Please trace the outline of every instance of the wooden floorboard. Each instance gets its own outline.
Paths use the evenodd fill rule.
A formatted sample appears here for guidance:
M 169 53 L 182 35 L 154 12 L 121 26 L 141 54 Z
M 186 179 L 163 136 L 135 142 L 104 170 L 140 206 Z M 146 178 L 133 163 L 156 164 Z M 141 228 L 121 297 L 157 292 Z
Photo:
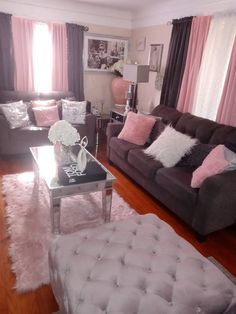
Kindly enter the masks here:
M 106 158 L 105 151 L 105 144 L 103 141 L 99 148 L 98 155 L 98 159 L 115 175 L 117 179 L 114 186 L 116 190 L 138 213 L 143 214 L 152 212 L 156 214 L 162 219 L 171 225 L 177 233 L 194 245 L 204 256 L 212 256 L 222 264 L 227 269 L 236 276 L 236 227 L 231 227 L 214 233 L 209 236 L 206 242 L 200 243 L 196 240 L 194 234 L 190 228 L 151 196 L 116 168 L 109 165 Z M 11 262 L 8 256 L 8 239 L 6 229 L 6 224 L 4 216 L 4 199 L 0 193 L 0 314 L 49 314 L 55 312 L 58 308 L 51 290 L 50 286 L 46 285 L 30 293 L 19 294 L 14 290 L 15 278 L 11 270 Z M 32 166 L 30 156 L 19 156 L 0 161 L 0 181 L 3 175 L 28 171 L 32 171 Z

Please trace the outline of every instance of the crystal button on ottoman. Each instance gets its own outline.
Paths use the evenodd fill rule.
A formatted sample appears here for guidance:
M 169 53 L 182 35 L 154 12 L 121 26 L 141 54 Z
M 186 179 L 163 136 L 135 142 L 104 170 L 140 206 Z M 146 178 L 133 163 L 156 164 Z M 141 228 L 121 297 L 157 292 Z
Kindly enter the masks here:
M 236 314 L 236 289 L 232 282 L 215 266 L 183 239 L 167 224 L 152 214 L 138 215 L 125 220 L 108 223 L 95 228 L 85 229 L 76 233 L 57 237 L 52 242 L 49 254 L 50 274 L 52 287 L 60 309 L 60 313 L 77 314 L 189 314 L 197 313 L 212 314 Z

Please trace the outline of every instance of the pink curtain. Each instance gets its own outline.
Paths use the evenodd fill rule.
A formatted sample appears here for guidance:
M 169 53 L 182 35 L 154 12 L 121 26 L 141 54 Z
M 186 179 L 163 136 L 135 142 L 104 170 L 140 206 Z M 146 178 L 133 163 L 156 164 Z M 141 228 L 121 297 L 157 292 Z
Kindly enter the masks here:
M 68 91 L 68 86 L 67 53 L 67 39 L 66 26 L 65 24 L 61 24 L 51 23 L 49 26 L 52 36 L 53 57 L 52 74 L 52 89 L 58 91 Z
M 225 124 L 233 126 L 236 126 L 236 38 L 235 36 L 234 44 L 227 72 L 226 80 L 225 80 L 223 92 L 221 98 L 220 104 L 218 109 L 216 121 Z
M 194 17 L 192 21 L 192 25 L 191 30 L 188 51 L 187 58 L 180 92 L 177 107 L 178 110 L 182 112 L 192 112 L 194 97 L 195 89 L 198 75 L 201 63 L 202 56 L 209 29 L 211 18 L 210 16 L 204 16 L 200 17 Z
M 33 91 L 34 89 L 33 61 L 32 50 L 33 52 L 33 21 L 31 20 L 16 17 L 12 17 L 12 23 L 13 43 L 15 59 L 15 86 L 16 90 L 23 91 Z

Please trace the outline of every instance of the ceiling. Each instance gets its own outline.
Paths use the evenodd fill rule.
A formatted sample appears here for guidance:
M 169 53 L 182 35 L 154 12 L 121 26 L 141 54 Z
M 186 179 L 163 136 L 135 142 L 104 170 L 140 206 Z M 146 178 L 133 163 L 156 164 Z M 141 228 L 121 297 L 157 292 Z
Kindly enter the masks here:
M 149 5 L 165 2 L 167 2 L 170 0 L 73 0 L 79 3 L 93 4 L 94 5 L 112 8 L 114 9 L 125 10 L 132 12 L 140 11 L 141 10 Z
M 194 15 L 213 15 L 222 12 L 236 12 L 236 0 L 0 0 L 0 11 L 17 15 L 15 16 L 27 17 L 44 21 L 56 21 L 76 23 L 80 20 L 80 23 L 113 27 L 128 29 L 132 29 L 143 27 L 166 24 L 173 19 Z

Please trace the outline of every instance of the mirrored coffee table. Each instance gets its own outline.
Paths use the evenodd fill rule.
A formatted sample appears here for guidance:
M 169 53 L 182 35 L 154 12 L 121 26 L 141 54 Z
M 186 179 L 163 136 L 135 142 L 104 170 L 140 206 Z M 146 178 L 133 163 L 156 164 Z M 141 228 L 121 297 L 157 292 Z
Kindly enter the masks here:
M 94 181 L 90 180 L 84 183 L 62 184 L 58 178 L 58 166 L 53 146 L 41 146 L 39 147 L 31 147 L 30 150 L 33 157 L 33 164 L 35 176 L 34 181 L 34 189 L 37 193 L 39 186 L 39 181 L 41 178 L 46 186 L 49 193 L 50 201 L 50 207 L 51 225 L 52 233 L 56 234 L 60 234 L 60 222 L 61 200 L 62 198 L 82 194 L 86 194 L 94 192 L 101 191 L 102 195 L 102 213 L 104 222 L 110 222 L 112 197 L 113 183 L 116 178 L 94 157 L 86 150 L 86 154 L 87 164 L 94 163 L 101 166 L 106 174 L 105 179 Z M 86 168 L 84 172 L 86 175 Z M 79 202 L 78 204 L 78 211 L 79 209 Z

